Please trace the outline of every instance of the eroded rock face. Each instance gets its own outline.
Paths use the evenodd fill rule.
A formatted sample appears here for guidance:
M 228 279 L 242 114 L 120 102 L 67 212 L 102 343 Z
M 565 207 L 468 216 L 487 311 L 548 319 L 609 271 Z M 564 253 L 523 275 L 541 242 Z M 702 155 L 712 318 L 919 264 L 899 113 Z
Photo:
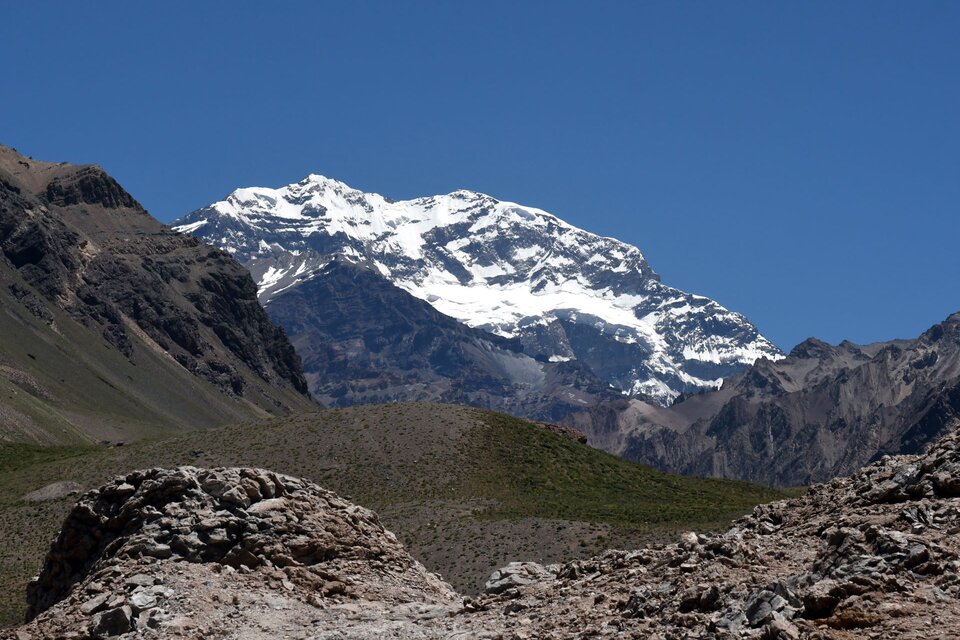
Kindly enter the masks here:
M 162 627 L 172 598 L 174 609 L 202 598 L 204 578 L 197 578 L 196 593 L 170 588 L 174 575 L 218 575 L 230 583 L 232 591 L 278 588 L 320 602 L 368 600 L 391 604 L 414 601 L 435 604 L 452 602 L 456 596 L 451 588 L 412 559 L 393 534 L 384 529 L 376 515 L 306 481 L 257 469 L 202 469 L 183 467 L 171 470 L 156 469 L 134 472 L 82 497 L 68 517 L 39 574 L 28 590 L 29 617 L 40 630 L 83 630 L 97 637 Z
M 257 301 L 257 289 L 247 272 L 230 256 L 173 231 L 150 216 L 136 200 L 99 167 L 48 163 L 27 158 L 0 144 L 0 282 L 31 313 L 52 324 L 52 316 L 44 304 L 52 304 L 95 333 L 132 362 L 140 364 L 149 353 L 162 353 L 232 397 L 256 398 L 261 393 L 274 396 L 270 387 L 308 394 L 299 358 L 282 330 L 273 325 Z M 266 410 L 283 414 L 281 399 L 264 402 Z
M 51 637 L 102 637 L 131 634 L 141 637 L 287 637 L 335 639 L 432 638 L 767 638 L 960 638 L 960 434 L 953 432 L 922 456 L 888 457 L 852 476 L 812 488 L 804 497 L 762 506 L 721 534 L 686 532 L 677 543 L 629 551 L 609 551 L 593 559 L 547 567 L 518 561 L 494 573 L 483 596 L 464 600 L 412 559 L 372 513 L 307 482 L 254 469 L 180 469 L 137 472 L 83 496 L 67 522 L 30 594 L 32 622 L 18 632 Z
M 537 631 L 527 637 L 550 638 L 578 637 L 582 630 L 640 638 L 889 638 L 960 637 L 960 497 L 956 485 L 960 472 L 960 436 L 954 431 L 921 456 L 888 457 L 852 476 L 815 487 L 800 499 L 760 506 L 722 535 L 686 533 L 677 544 L 632 551 L 610 551 L 594 559 L 562 565 L 555 580 L 531 582 L 467 604 L 469 608 L 504 622 L 509 633 L 524 635 L 523 618 L 536 621 Z

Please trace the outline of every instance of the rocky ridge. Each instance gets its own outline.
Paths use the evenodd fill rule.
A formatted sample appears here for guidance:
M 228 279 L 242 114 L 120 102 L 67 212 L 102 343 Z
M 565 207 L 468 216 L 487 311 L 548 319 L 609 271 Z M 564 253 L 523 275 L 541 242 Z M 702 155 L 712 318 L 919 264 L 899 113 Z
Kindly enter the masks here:
M 794 348 L 785 360 L 760 360 L 742 373 L 727 379 L 720 390 L 693 396 L 666 409 L 636 405 L 621 417 L 621 441 L 611 449 L 628 458 L 676 473 L 735 478 L 782 486 L 805 485 L 848 474 L 886 454 L 918 453 L 960 424 L 960 314 L 954 314 L 914 339 L 866 345 L 843 342 L 836 346 L 811 338 Z
M 813 487 L 801 498 L 763 505 L 721 534 L 687 532 L 677 543 L 627 551 L 609 551 L 592 559 L 547 567 L 515 562 L 492 575 L 486 595 L 464 600 L 411 559 L 369 511 L 353 506 L 312 484 L 255 469 L 184 469 L 135 472 L 81 498 L 30 592 L 32 622 L 14 632 L 22 637 L 103 637 L 133 633 L 139 637 L 220 637 L 372 638 L 581 638 L 606 636 L 632 638 L 960 638 L 960 434 L 952 432 L 919 456 L 885 457 L 854 475 Z
M 0 292 L 6 312 L 2 319 L 4 334 L 23 333 L 13 344 L 4 344 L 3 377 L 22 387 L 22 380 L 39 372 L 58 379 L 64 377 L 58 369 L 89 367 L 86 378 L 106 380 L 99 390 L 106 395 L 121 395 L 127 389 L 142 413 L 172 411 L 169 421 L 206 425 L 219 423 L 215 415 L 235 419 L 310 407 L 300 361 L 282 330 L 273 324 L 256 299 L 256 288 L 248 273 L 227 254 L 175 232 L 150 216 L 137 201 L 100 167 L 36 161 L 0 145 Z M 189 397 L 171 398 L 185 385 L 182 379 L 195 378 L 213 387 L 192 416 L 169 407 L 190 405 Z M 41 382 L 31 394 L 48 402 L 49 413 L 76 415 L 77 407 Z M 54 341 L 64 342 L 59 355 L 39 361 L 37 350 Z M 108 398 L 98 403 L 119 414 L 120 399 Z M 69 349 L 80 350 L 73 362 L 53 361 Z M 138 375 L 145 377 L 142 388 L 131 390 Z M 133 370 L 153 369 L 153 375 L 136 374 Z M 101 356 L 104 347 L 116 353 Z

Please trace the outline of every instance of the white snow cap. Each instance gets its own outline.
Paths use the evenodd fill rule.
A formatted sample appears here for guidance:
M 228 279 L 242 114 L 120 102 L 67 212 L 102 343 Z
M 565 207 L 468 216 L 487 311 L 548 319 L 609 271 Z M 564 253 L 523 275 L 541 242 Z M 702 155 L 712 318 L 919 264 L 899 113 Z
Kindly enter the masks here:
M 588 324 L 619 342 L 642 345 L 649 353 L 646 364 L 654 374 L 641 374 L 624 393 L 644 393 L 666 402 L 679 394 L 679 387 L 716 387 L 722 380 L 689 373 L 689 363 L 749 365 L 760 357 L 779 358 L 783 354 L 744 318 L 709 299 L 663 285 L 638 248 L 615 239 L 598 236 L 571 225 L 545 211 L 466 190 L 403 201 L 391 201 L 378 194 L 361 192 L 339 181 L 313 173 L 299 182 L 275 189 L 258 187 L 237 189 L 226 198 L 179 220 L 177 230 L 195 235 L 230 252 L 247 265 L 258 282 L 262 303 L 315 275 L 336 254 L 370 264 L 394 284 L 465 324 L 510 337 L 557 320 Z

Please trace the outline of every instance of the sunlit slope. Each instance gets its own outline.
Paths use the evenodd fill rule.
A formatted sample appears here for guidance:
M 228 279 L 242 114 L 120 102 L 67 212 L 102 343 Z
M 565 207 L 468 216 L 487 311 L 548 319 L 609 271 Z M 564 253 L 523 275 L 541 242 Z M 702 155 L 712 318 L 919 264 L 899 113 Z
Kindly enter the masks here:
M 0 535 L 10 543 L 1 552 L 4 623 L 14 623 L 22 610 L 22 592 L 72 500 L 68 498 L 41 503 L 23 503 L 21 496 L 55 481 L 74 480 L 86 489 L 98 486 L 106 477 L 135 468 L 189 464 L 200 466 L 257 466 L 309 478 L 379 512 L 387 527 L 396 532 L 416 557 L 464 591 L 475 591 L 495 567 L 519 558 L 549 562 L 589 554 L 606 547 L 636 546 L 687 529 L 716 528 L 758 504 L 781 497 L 784 493 L 745 483 L 670 476 L 620 459 L 521 420 L 493 413 L 448 404 L 374 405 L 187 433 L 161 441 L 145 441 L 121 447 L 43 448 L 25 445 L 0 445 Z

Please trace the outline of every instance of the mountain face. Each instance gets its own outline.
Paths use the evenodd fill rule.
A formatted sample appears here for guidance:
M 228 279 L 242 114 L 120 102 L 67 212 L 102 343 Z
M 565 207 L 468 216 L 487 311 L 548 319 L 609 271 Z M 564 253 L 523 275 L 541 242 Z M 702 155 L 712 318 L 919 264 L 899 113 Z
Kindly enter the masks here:
M 394 285 L 377 272 L 337 256 L 299 286 L 277 293 L 268 305 L 274 320 L 287 329 L 298 352 L 304 355 L 304 366 L 313 396 L 328 407 L 404 401 L 439 401 L 498 409 L 558 422 L 589 407 L 616 400 L 619 396 L 577 361 L 546 362 L 524 354 L 521 342 L 464 325 Z
M 915 339 L 861 346 L 846 341 L 835 347 L 813 338 L 801 343 L 780 361 L 761 360 L 742 373 L 725 381 L 720 390 L 691 397 L 667 409 L 635 405 L 618 417 L 626 434 L 615 448 L 626 457 L 680 473 L 740 478 L 776 485 L 804 485 L 846 474 L 887 454 L 917 454 L 942 435 L 960 425 L 960 314 L 955 314 Z
M 283 295 L 311 283 L 336 256 L 366 266 L 391 284 L 460 323 L 519 343 L 525 355 L 541 363 L 577 361 L 603 384 L 628 397 L 649 398 L 664 405 L 680 394 L 717 386 L 721 380 L 761 357 L 778 358 L 783 355 L 742 316 L 727 310 L 711 300 L 665 286 L 637 248 L 616 240 L 597 236 L 571 226 L 547 212 L 468 191 L 396 202 L 314 174 L 301 181 L 278 189 L 257 188 L 237 189 L 225 199 L 177 220 L 175 228 L 225 250 L 249 268 L 258 284 L 260 298 L 274 318 L 290 317 L 282 308 L 292 298 Z
M 227 254 L 174 232 L 154 219 L 100 167 L 39 162 L 0 145 L 0 283 L 2 343 L 0 354 L 0 392 L 7 392 L 0 411 L 5 418 L 0 438 L 51 441 L 73 440 L 91 436 L 123 439 L 142 429 L 210 425 L 233 419 L 286 412 L 310 406 L 300 361 L 282 330 L 272 323 L 257 301 L 256 287 L 243 268 Z

